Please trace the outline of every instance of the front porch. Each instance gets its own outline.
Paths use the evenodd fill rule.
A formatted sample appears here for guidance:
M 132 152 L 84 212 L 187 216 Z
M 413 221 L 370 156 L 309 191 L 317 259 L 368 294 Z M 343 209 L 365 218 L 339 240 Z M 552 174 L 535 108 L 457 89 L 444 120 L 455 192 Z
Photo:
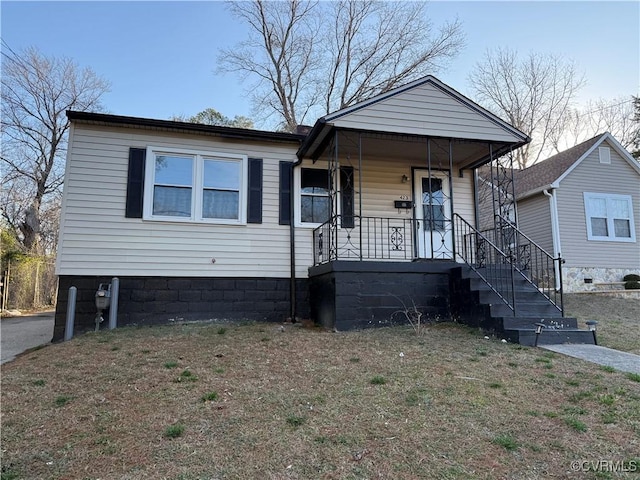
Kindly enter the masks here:
M 311 240 L 313 262 L 308 270 L 311 317 L 326 328 L 339 330 L 406 323 L 405 311 L 418 310 L 424 321 L 455 320 L 497 332 L 508 338 L 530 344 L 536 323 L 548 321 L 549 329 L 562 329 L 544 336 L 549 339 L 570 341 L 585 335 L 573 332 L 575 322 L 563 318 L 561 283 L 561 260 L 550 256 L 517 229 L 514 216 L 512 167 L 508 155 L 495 156 L 494 152 L 506 152 L 510 145 L 499 142 L 480 142 L 457 138 L 437 138 L 334 129 L 317 159 L 302 159 L 297 179 L 300 191 L 298 224 L 318 222 L 306 234 Z M 478 230 L 481 190 L 476 172 L 480 166 L 490 171 L 489 217 L 494 220 L 491 229 Z
M 561 337 L 570 342 L 574 323 L 563 317 L 561 282 L 561 259 L 552 257 L 518 230 L 514 200 L 513 169 L 510 152 L 530 141 L 527 136 L 432 77 L 426 78 L 319 119 L 298 151 L 293 179 L 296 195 L 292 221 L 306 230 L 301 236 L 310 266 L 308 270 L 312 318 L 326 327 L 340 329 L 391 324 L 400 320 L 403 309 L 419 308 L 425 320 L 457 318 L 472 325 L 502 332 L 511 339 L 528 342 L 535 328 L 562 329 Z M 479 168 L 486 170 L 483 181 L 479 182 Z
M 511 172 L 511 162 L 503 155 L 511 146 L 502 142 L 482 142 L 459 138 L 435 138 L 423 136 L 334 129 L 325 139 L 324 145 L 313 157 L 302 159 L 294 175 L 294 184 L 300 193 L 296 200 L 296 227 L 312 228 L 313 266 L 337 260 L 382 261 L 446 260 L 463 261 L 455 256 L 454 217 L 458 216 L 474 228 L 478 224 L 478 188 L 476 174 L 478 166 L 490 163 L 502 180 L 500 192 L 508 192 L 512 187 L 512 177 L 501 172 Z M 493 203 L 497 213 L 513 209 L 512 195 L 497 195 Z
M 330 128 L 308 157 L 301 160 L 293 179 L 300 192 L 297 207 L 296 227 L 314 227 L 304 232 L 306 238 L 311 237 L 312 263 L 308 271 L 311 317 L 327 328 L 347 329 L 391 324 L 406 321 L 401 311 L 410 305 L 421 312 L 425 321 L 451 319 L 451 272 L 456 266 L 470 262 L 502 261 L 496 247 L 479 241 L 477 228 L 478 204 L 476 168 L 489 163 L 503 181 L 501 191 L 509 191 L 511 177 L 502 173 L 512 168 L 505 154 L 512 144 L 502 141 L 481 141 L 463 138 L 435 138 L 429 136 Z M 498 295 L 513 301 L 513 288 L 501 280 L 495 279 Z M 495 207 L 509 211 L 512 196 L 496 196 Z
M 512 225 L 489 231 L 480 232 L 455 213 L 447 229 L 451 235 L 450 249 L 443 250 L 443 258 L 421 258 L 415 255 L 421 241 L 432 241 L 443 243 L 443 237 L 430 234 L 425 239 L 416 239 L 420 221 L 404 220 L 398 221 L 388 218 L 351 218 L 352 227 L 341 228 L 339 215 L 314 231 L 314 245 L 317 261 L 309 270 L 309 292 L 311 317 L 326 328 L 340 330 L 407 323 L 403 312 L 420 312 L 424 321 L 458 321 L 490 331 L 497 331 L 505 338 L 528 344 L 538 341 L 533 333 L 539 323 L 546 329 L 542 342 L 563 343 L 570 341 L 593 341 L 587 332 L 577 331 L 575 319 L 564 318 L 561 284 L 561 258 L 553 258 Z

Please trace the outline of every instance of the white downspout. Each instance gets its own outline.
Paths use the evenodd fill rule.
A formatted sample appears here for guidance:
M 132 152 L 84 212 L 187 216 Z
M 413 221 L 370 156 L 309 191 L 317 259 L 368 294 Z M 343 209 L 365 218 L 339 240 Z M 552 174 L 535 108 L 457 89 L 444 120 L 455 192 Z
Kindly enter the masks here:
M 561 255 L 561 247 L 559 226 L 556 195 L 556 189 L 551 187 L 551 193 L 549 193 L 549 189 L 544 189 L 543 194 L 549 198 L 550 213 L 551 219 L 552 240 L 553 246 L 553 253 L 555 258 L 559 258 Z M 560 282 L 559 264 L 554 266 L 556 279 L 555 286 L 556 290 L 559 291 L 561 287 Z

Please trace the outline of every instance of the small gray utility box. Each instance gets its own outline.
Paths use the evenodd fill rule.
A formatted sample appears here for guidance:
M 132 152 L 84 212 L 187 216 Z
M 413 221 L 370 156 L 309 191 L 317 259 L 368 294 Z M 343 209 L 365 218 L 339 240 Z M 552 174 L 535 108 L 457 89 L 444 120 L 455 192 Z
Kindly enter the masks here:
M 101 283 L 98 289 L 95 294 L 95 304 L 98 311 L 102 311 L 108 309 L 110 305 L 111 295 L 111 284 L 103 284 Z

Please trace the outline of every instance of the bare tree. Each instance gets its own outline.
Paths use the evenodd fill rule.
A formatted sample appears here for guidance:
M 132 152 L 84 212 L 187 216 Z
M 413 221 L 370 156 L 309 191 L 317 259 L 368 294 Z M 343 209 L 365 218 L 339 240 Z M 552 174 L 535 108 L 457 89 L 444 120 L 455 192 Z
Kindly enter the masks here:
M 217 126 L 224 126 L 249 129 L 254 128 L 254 122 L 249 118 L 241 115 L 237 115 L 233 118 L 229 118 L 212 108 L 208 108 L 192 116 L 178 115 L 174 115 L 170 120 Z
M 508 49 L 499 49 L 486 52 L 484 59 L 475 65 L 469 77 L 469 82 L 477 99 L 491 111 L 531 137 L 533 141 L 514 152 L 514 161 L 517 167 L 522 168 L 532 165 L 542 158 L 549 150 L 549 140 L 552 134 L 560 129 L 566 114 L 571 107 L 577 93 L 584 83 L 584 78 L 577 72 L 573 63 L 565 61 L 554 55 L 531 53 L 524 60 L 520 60 L 516 52 Z
M 233 48 L 222 50 L 219 57 L 219 64 L 222 71 L 235 72 L 240 73 L 243 79 L 249 77 L 258 81 L 253 89 L 253 100 L 258 111 L 278 114 L 282 128 L 293 130 L 304 117 L 317 98 L 314 78 L 314 74 L 318 64 L 318 54 L 315 48 L 319 29 L 318 20 L 314 13 L 318 3 L 294 0 L 285 2 L 266 2 L 257 0 L 250 2 L 233 2 L 228 5 L 234 15 L 248 24 L 250 28 L 249 39 Z
M 464 41 L 458 22 L 446 23 L 435 36 L 432 24 L 428 21 L 424 2 L 362 2 L 343 0 L 329 4 L 333 6 L 330 17 L 334 23 L 328 31 L 329 38 L 323 43 L 332 46 L 326 51 L 330 58 L 328 75 L 323 72 L 323 78 L 328 79 L 327 86 L 324 92 L 325 113 L 351 105 L 430 73 L 434 73 L 458 53 Z
M 313 2 L 294 0 L 283 2 L 266 2 L 255 0 L 251 2 L 235 2 L 230 4 L 231 12 L 250 26 L 250 39 L 237 47 L 220 51 L 218 62 L 221 72 L 237 72 L 243 77 L 257 80 L 254 99 L 257 110 L 263 113 L 276 113 L 281 121 L 281 127 L 291 131 L 311 113 L 320 115 L 351 105 L 438 70 L 457 54 L 464 43 L 460 25 L 456 22 L 445 24 L 437 33 L 427 18 L 425 2 L 338 1 L 334 2 Z
M 0 157 L 3 166 L 2 173 L 3 186 L 1 199 L 3 220 L 19 232 L 25 250 L 42 253 L 41 239 L 45 228 L 52 231 L 57 228 L 49 222 L 43 222 L 43 214 L 56 216 L 59 208 L 58 194 L 63 181 L 64 171 L 64 158 L 70 124 L 65 114 L 66 110 L 91 111 L 101 110 L 100 97 L 109 90 L 109 84 L 88 68 L 80 69 L 71 59 L 46 57 L 33 47 L 17 53 L 4 44 L 2 55 L 2 123 L 2 153 Z
M 633 96 L 633 102 L 634 114 L 633 119 L 635 126 L 635 136 L 633 140 L 632 147 L 632 153 L 633 157 L 640 161 L 640 97 L 636 96 Z
M 582 108 L 573 108 L 566 112 L 557 131 L 551 133 L 549 140 L 556 153 L 576 145 L 600 133 L 609 132 L 621 143 L 624 148 L 631 150 L 640 135 L 640 122 L 634 119 L 635 111 L 633 96 L 615 98 L 610 100 L 601 99 L 589 102 Z

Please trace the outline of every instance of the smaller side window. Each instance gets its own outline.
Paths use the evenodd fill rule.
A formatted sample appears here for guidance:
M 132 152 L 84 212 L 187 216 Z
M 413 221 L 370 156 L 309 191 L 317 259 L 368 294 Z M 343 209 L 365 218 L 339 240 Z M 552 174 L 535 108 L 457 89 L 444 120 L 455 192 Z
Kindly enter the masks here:
M 329 180 L 327 170 L 317 169 L 301 168 L 301 222 L 319 224 L 326 222 L 329 218 Z

